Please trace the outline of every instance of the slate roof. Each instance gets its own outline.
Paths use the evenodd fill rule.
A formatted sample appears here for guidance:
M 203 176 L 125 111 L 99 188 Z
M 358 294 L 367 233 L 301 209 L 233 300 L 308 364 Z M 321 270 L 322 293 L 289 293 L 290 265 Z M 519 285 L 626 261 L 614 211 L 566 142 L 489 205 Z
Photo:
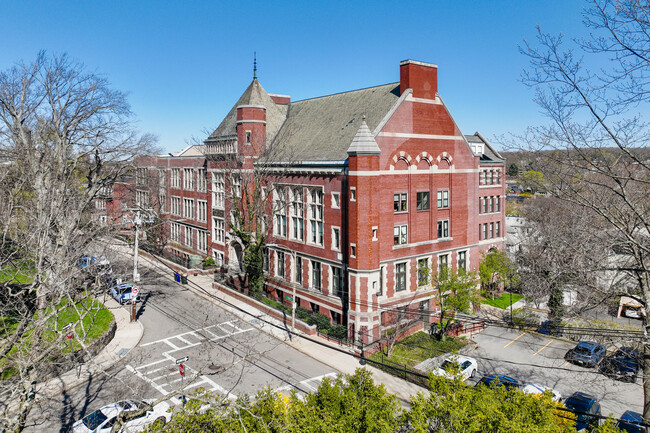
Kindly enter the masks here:
M 271 142 L 284 121 L 287 113 L 287 105 L 276 104 L 258 81 L 254 79 L 217 128 L 209 137 L 207 141 L 222 138 L 236 136 L 237 107 L 243 105 L 257 105 L 266 107 L 266 134 L 267 142 Z
M 399 82 L 294 102 L 290 104 L 287 118 L 272 143 L 269 159 L 273 161 L 345 161 L 348 156 L 347 152 L 362 123 L 362 118 L 365 114 L 368 128 L 373 131 L 399 99 Z

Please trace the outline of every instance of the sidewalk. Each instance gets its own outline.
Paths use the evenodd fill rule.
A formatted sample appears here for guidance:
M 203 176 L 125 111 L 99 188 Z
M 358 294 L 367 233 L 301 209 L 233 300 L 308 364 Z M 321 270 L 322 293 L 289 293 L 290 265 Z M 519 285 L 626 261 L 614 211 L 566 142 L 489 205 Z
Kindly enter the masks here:
M 94 358 L 75 369 L 36 385 L 35 389 L 38 401 L 44 398 L 50 398 L 71 390 L 101 375 L 109 368 L 121 361 L 130 350 L 138 345 L 143 335 L 144 329 L 140 322 L 131 322 L 128 309 L 119 305 L 114 299 L 108 297 L 104 305 L 113 313 L 116 324 L 115 336 Z
M 329 366 L 341 373 L 350 374 L 354 372 L 356 368 L 364 368 L 371 371 L 376 382 L 384 384 L 389 392 L 396 395 L 404 404 L 408 404 L 411 396 L 428 390 L 414 384 L 367 365 L 361 366 L 358 359 L 351 354 L 342 353 L 340 349 L 348 349 L 323 340 L 321 345 L 299 336 L 303 333 L 297 330 L 291 339 L 288 331 L 280 328 L 286 328 L 284 323 L 258 310 L 254 307 L 224 292 L 212 287 L 213 275 L 203 275 L 193 276 L 189 275 L 187 284 L 183 286 L 197 295 L 212 302 L 255 327 L 269 334 L 320 362 Z M 146 257 L 140 256 L 140 263 L 150 267 L 154 267 L 165 274 L 170 281 L 175 281 L 171 270 L 158 262 Z M 316 336 L 309 336 L 309 338 L 316 341 L 321 340 Z M 281 329 L 269 325 L 263 322 L 273 323 Z

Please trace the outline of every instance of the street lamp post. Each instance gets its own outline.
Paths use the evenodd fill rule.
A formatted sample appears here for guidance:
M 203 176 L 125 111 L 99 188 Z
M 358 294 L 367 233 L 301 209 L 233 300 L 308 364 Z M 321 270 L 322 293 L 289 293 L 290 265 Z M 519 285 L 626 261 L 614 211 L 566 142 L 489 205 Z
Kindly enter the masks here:
M 133 275 L 133 279 L 134 283 L 139 282 L 139 274 L 137 266 L 138 266 L 138 256 L 139 234 L 139 226 L 141 222 L 140 212 L 138 209 L 136 216 L 134 220 L 135 228 L 134 254 Z

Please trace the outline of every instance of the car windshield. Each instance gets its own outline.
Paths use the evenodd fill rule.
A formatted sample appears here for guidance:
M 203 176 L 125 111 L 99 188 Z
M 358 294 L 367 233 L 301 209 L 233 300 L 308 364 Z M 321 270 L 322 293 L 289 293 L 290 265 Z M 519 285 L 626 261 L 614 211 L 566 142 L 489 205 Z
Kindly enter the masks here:
M 126 287 L 120 287 L 118 288 L 118 292 L 121 294 L 127 294 L 131 293 L 132 289 L 132 287 L 128 286 Z
M 106 421 L 107 417 L 99 410 L 95 411 L 83 419 L 83 423 L 89 430 L 94 430 Z
M 441 368 L 446 371 L 450 370 L 455 371 L 456 371 L 459 369 L 459 365 L 452 361 L 446 360 L 442 363 Z
M 580 399 L 570 397 L 570 398 L 566 400 L 565 404 L 567 407 L 569 409 L 576 412 L 581 412 L 585 413 L 590 411 L 590 406 L 587 401 Z
M 461 365 L 461 369 L 464 370 L 468 368 L 469 366 L 470 368 L 471 363 L 470 361 L 466 361 Z
M 589 347 L 585 346 L 580 346 L 580 345 L 575 348 L 574 352 L 577 353 L 589 355 L 591 354 L 591 350 Z

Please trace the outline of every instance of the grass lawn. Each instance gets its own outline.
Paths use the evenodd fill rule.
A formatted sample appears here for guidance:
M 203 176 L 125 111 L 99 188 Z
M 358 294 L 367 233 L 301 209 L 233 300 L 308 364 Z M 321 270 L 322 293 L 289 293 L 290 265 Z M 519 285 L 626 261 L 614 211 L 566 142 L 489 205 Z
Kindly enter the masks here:
M 395 363 L 412 367 L 429 358 L 436 357 L 449 352 L 456 352 L 465 345 L 469 343 L 465 338 L 458 338 L 450 337 L 440 342 L 425 332 L 417 332 L 395 344 L 390 360 Z M 377 352 L 368 358 L 382 363 L 386 359 L 382 352 Z
M 15 267 L 17 266 L 9 265 L 0 269 L 0 283 L 4 283 L 25 284 L 31 283 L 33 279 L 34 270 L 27 266 Z
M 74 334 L 72 350 L 75 351 L 81 348 L 80 339 L 86 344 L 103 335 L 108 331 L 114 319 L 113 314 L 99 302 L 92 299 L 86 299 L 75 305 L 60 304 L 57 308 L 56 314 L 49 322 L 43 335 L 43 339 L 47 342 L 54 342 L 59 339 L 64 326 L 71 322 L 77 322 L 80 316 L 79 312 L 83 313 L 88 309 L 88 314 L 74 328 Z M 35 329 L 27 330 L 20 341 L 11 349 L 5 358 L 0 359 L 0 380 L 15 374 L 10 366 L 12 356 L 19 356 L 31 350 L 31 335 Z M 6 335 L 17 328 L 17 318 L 0 318 L 0 325 L 7 324 Z M 70 345 L 69 340 L 58 342 L 62 353 L 70 353 Z
M 500 297 L 493 299 L 487 298 L 482 301 L 483 304 L 487 304 L 498 308 L 505 309 L 510 306 L 510 293 L 503 293 Z M 523 295 L 512 293 L 512 304 L 523 298 Z

